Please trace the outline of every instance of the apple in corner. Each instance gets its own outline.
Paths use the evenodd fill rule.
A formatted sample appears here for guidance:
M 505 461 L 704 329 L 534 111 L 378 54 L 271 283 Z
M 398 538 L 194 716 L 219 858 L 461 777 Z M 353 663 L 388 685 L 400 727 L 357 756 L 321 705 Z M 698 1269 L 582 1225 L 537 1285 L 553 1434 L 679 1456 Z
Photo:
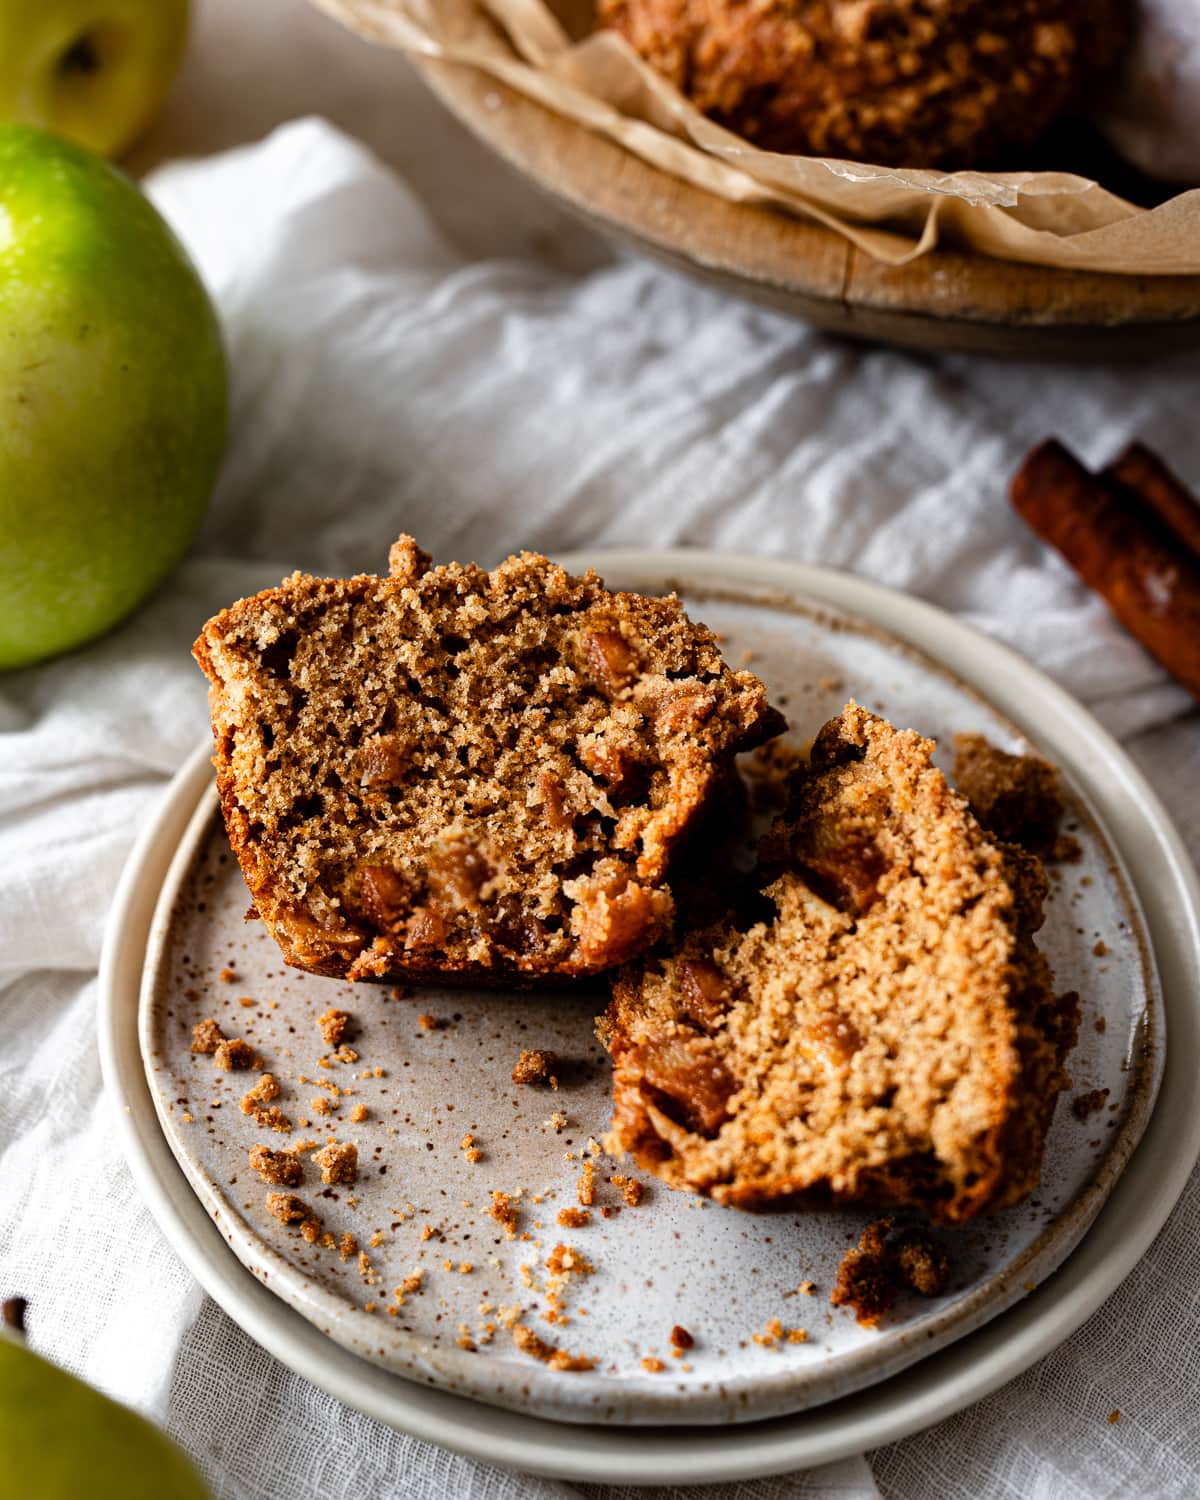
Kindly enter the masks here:
M 220 325 L 201 279 L 167 224 L 134 183 L 99 157 L 43 130 L 0 124 L 0 670 L 22 666 L 81 644 L 113 626 L 141 603 L 179 563 L 203 517 L 222 460 L 227 422 L 227 375 Z
M 0 0 L 0 120 L 36 125 L 53 130 L 102 155 L 117 156 L 137 138 L 161 108 L 186 46 L 189 0 Z

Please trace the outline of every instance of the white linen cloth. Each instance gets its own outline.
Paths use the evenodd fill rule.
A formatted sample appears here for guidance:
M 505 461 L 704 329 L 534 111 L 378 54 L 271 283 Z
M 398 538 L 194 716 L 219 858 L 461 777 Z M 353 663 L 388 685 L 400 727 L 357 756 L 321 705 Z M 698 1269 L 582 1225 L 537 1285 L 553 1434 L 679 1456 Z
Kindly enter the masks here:
M 1096 463 L 1137 434 L 1200 486 L 1200 359 L 1143 368 L 1030 367 L 857 348 L 594 245 L 566 226 L 507 258 L 468 257 L 444 241 L 414 193 L 354 144 L 319 122 L 300 121 L 251 149 L 160 171 L 149 189 L 195 255 L 223 314 L 235 381 L 228 461 L 205 528 L 181 570 L 148 606 L 110 637 L 56 662 L 0 678 L 0 1291 L 31 1297 L 34 1346 L 164 1422 L 195 1456 L 217 1496 L 247 1500 L 621 1498 L 629 1492 L 510 1476 L 408 1439 L 346 1409 L 272 1361 L 200 1293 L 141 1205 L 117 1150 L 95 1058 L 95 978 L 106 911 L 128 847 L 170 775 L 207 732 L 203 682 L 187 651 L 209 613 L 297 567 L 331 573 L 379 569 L 398 530 L 409 529 L 438 557 L 493 563 L 513 549 L 692 544 L 829 563 L 920 593 L 1014 644 L 1078 693 L 1129 745 L 1200 850 L 1200 713 L 1008 510 L 1005 482 L 1029 445 L 1053 431 Z M 783 1496 L 1168 1497 L 1200 1494 L 1200 1180 L 1196 1179 L 1136 1275 L 1068 1343 L 986 1401 L 912 1439 L 812 1474 L 719 1488 L 716 1500 L 782 1500 Z M 504 211 L 493 183 L 488 211 Z

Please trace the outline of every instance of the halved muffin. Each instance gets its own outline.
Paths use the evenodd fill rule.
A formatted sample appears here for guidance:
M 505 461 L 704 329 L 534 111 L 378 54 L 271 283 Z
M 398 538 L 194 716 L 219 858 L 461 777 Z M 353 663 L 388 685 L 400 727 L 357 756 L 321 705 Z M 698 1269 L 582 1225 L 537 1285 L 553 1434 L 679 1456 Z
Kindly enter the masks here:
M 852 704 L 819 732 L 810 760 L 793 777 L 790 807 L 763 842 L 759 912 L 730 916 L 621 971 L 600 1030 L 614 1060 L 614 1113 L 609 1143 L 673 1186 L 698 1191 L 725 1203 L 752 1209 L 857 1203 L 920 1207 L 937 1219 L 956 1223 L 1022 1198 L 1038 1181 L 1043 1145 L 1078 1025 L 1076 997 L 1055 1000 L 1049 966 L 1034 944 L 1047 884 L 1036 858 L 991 839 L 931 761 L 933 744 Z
M 661 935 L 671 920 L 670 864 L 677 847 L 730 780 L 734 755 L 783 727 L 756 676 L 726 668 L 712 632 L 689 621 L 678 600 L 608 592 L 594 572 L 578 579 L 535 553 L 510 558 L 490 573 L 473 565 L 434 566 L 409 537 L 392 547 L 390 576 L 322 579 L 299 574 L 209 620 L 193 651 L 208 676 L 220 799 L 229 835 L 257 910 L 290 964 L 317 973 L 351 978 L 553 980 L 594 974 L 630 957 Z

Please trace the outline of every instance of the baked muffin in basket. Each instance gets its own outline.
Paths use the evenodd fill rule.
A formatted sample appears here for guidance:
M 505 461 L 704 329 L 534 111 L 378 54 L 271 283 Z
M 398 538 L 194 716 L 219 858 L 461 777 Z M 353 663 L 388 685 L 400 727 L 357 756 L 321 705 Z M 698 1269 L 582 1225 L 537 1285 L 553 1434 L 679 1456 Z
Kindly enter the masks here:
M 707 115 L 764 149 L 912 167 L 958 168 L 1021 166 L 1019 158 L 1056 119 L 1084 105 L 1091 87 L 1114 64 L 1129 33 L 1126 0 L 807 0 L 600 0 L 600 18 Z

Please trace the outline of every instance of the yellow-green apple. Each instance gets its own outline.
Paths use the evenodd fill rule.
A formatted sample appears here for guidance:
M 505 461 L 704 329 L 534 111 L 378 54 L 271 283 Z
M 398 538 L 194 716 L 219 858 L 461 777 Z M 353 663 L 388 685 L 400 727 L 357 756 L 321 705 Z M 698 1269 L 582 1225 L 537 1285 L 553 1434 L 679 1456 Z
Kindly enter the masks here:
M 186 253 L 158 212 L 134 184 L 103 160 L 45 131 L 0 124 L 0 669 L 23 665 L 82 643 L 109 628 L 135 608 L 179 562 L 204 514 L 222 455 L 226 432 L 227 381 L 220 329 L 207 293 Z
M 191 1463 L 173 1443 L 147 1421 L 30 1351 L 13 1331 L 0 1330 L 0 1448 L 3 1478 L 0 1485 L 5 1495 L 37 1497 L 47 1500 L 206 1500 L 207 1492 Z
M 56 131 L 101 154 L 117 155 L 141 133 L 161 107 L 186 46 L 189 0 L 0 0 L 0 120 L 38 125 Z

